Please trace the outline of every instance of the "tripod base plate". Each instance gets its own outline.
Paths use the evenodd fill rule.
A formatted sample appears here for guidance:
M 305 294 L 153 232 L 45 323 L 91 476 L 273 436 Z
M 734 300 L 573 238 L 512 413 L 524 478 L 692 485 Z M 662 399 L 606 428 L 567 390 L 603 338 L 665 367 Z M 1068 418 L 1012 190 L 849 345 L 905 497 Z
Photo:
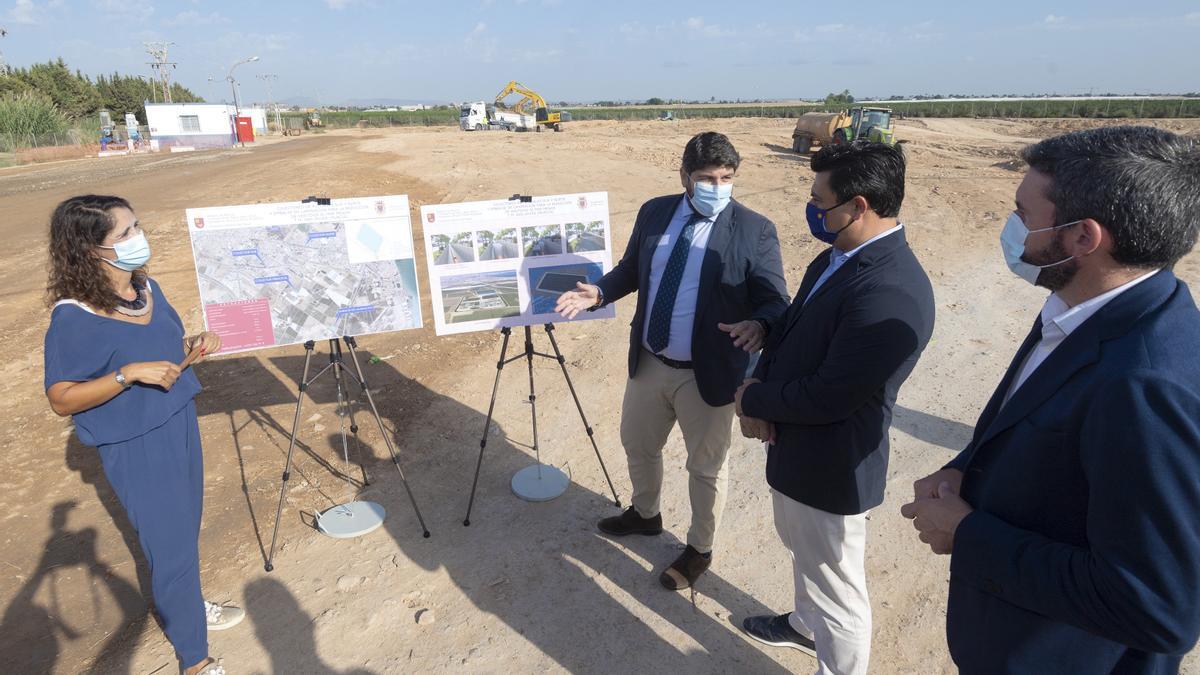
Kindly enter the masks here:
M 535 464 L 515 473 L 511 482 L 512 489 L 515 495 L 524 500 L 532 502 L 540 502 L 549 501 L 556 498 L 565 492 L 570 482 L 568 476 L 556 467 L 544 464 L 540 465 Z
M 385 509 L 375 502 L 356 501 L 335 506 L 320 514 L 316 519 L 317 527 L 322 533 L 334 538 L 352 538 L 364 535 L 380 527 L 383 523 L 385 516 Z

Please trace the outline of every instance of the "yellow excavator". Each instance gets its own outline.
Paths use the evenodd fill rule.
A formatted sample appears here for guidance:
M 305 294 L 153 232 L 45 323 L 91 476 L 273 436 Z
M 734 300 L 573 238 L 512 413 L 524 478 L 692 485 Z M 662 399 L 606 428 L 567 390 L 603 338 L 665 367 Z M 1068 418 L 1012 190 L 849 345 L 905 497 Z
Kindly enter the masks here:
M 534 115 L 536 120 L 535 131 L 541 131 L 543 127 L 548 127 L 557 132 L 561 132 L 563 122 L 570 121 L 570 113 L 549 111 L 546 101 L 541 95 L 516 81 L 510 81 L 495 98 L 495 104 L 497 108 L 510 110 L 524 115 Z M 507 106 L 503 103 L 504 99 L 514 93 L 523 96 L 515 105 Z

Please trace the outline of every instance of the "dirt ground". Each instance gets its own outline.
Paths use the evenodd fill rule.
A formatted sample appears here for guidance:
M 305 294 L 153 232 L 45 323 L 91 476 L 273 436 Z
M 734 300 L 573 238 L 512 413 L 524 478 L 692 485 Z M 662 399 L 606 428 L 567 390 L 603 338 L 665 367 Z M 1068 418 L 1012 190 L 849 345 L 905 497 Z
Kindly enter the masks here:
M 462 526 L 500 345 L 493 332 L 435 338 L 427 296 L 423 301 L 427 329 L 360 338 L 364 355 L 382 359 L 364 368 L 432 537 L 425 540 L 379 430 L 360 408 L 358 420 L 371 484 L 360 490 L 345 483 L 361 475 L 341 461 L 332 379 L 318 383 L 301 416 L 301 434 L 283 513 L 275 571 L 264 572 L 303 358 L 299 346 L 218 358 L 197 367 L 206 389 L 197 400 L 207 462 L 201 574 L 208 597 L 246 607 L 249 620 L 233 630 L 209 635 L 212 649 L 232 673 L 531 672 L 535 671 L 624 672 L 689 668 L 699 672 L 812 672 L 816 662 L 798 652 L 762 648 L 742 637 L 735 624 L 747 614 L 788 611 L 792 590 L 789 562 L 774 530 L 760 444 L 738 438 L 731 450 L 731 488 L 714 564 L 694 595 L 662 591 L 655 576 L 678 552 L 689 519 L 682 439 L 674 433 L 667 449 L 663 537 L 619 542 L 598 536 L 593 522 L 617 511 L 556 363 L 536 364 L 541 457 L 574 477 L 566 495 L 546 504 L 528 504 L 511 495 L 509 477 L 532 462 L 527 380 L 521 361 L 504 370 L 470 527 Z M 680 191 L 677 159 L 688 136 L 710 128 L 729 134 L 744 157 L 734 196 L 777 223 L 791 291 L 819 247 L 807 233 L 803 213 L 812 177 L 805 159 L 791 153 L 788 120 L 735 119 L 689 122 L 575 123 L 563 134 L 462 133 L 452 129 L 353 130 L 306 136 L 252 148 L 182 155 L 121 157 L 0 170 L 0 231 L 6 263 L 0 267 L 0 420 L 0 569 L 0 649 L 3 672 L 174 673 L 173 652 L 147 609 L 139 548 L 91 449 L 78 443 L 67 420 L 51 414 L 42 393 L 42 339 L 49 315 L 43 304 L 46 219 L 57 201 L 82 191 L 120 194 L 132 200 L 155 248 L 151 268 L 191 332 L 203 327 L 183 210 L 188 207 L 295 200 L 314 193 L 338 197 L 407 193 L 416 209 L 420 204 L 598 190 L 610 192 L 615 255 L 622 253 L 639 204 L 652 196 Z M 966 443 L 977 416 L 1045 297 L 1006 271 L 997 240 L 1019 178 L 1013 162 L 1021 145 L 1086 122 L 951 120 L 904 120 L 897 134 L 908 141 L 909 183 L 902 216 L 912 245 L 933 279 L 939 312 L 934 337 L 896 407 L 887 501 L 871 514 L 867 565 L 874 615 L 873 672 L 924 673 L 952 671 L 943 637 L 948 558 L 931 556 L 899 513 L 915 479 L 940 466 Z M 627 332 L 634 302 L 620 301 L 617 320 L 561 325 L 556 333 L 622 504 L 631 492 L 618 435 Z M 312 529 L 312 515 L 357 494 L 383 504 L 388 514 L 383 529 L 353 541 L 328 539 Z M 1193 288 L 1200 284 L 1200 255 L 1192 254 L 1176 270 Z M 1200 123 L 1166 122 L 1171 129 L 1196 133 Z M 550 349 L 540 329 L 534 339 L 542 352 Z M 1200 673 L 1200 659 L 1192 656 L 1185 669 Z

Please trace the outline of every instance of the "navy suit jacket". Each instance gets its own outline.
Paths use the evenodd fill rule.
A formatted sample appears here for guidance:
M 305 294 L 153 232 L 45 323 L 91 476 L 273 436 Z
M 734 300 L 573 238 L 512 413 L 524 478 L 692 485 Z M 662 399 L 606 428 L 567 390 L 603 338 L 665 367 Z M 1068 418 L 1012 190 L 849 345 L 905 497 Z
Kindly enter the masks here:
M 926 274 L 909 247 L 903 229 L 866 246 L 831 275 L 806 304 L 805 299 L 829 264 L 831 248 L 811 262 L 796 298 L 781 322 L 772 329 L 754 375 L 763 383 L 751 385 L 743 392 L 742 409 L 747 416 L 775 422 L 777 440 L 768 450 L 767 479 L 772 488 L 793 499 L 826 512 L 845 515 L 862 513 L 882 502 L 888 462 L 888 433 L 898 389 L 913 369 L 932 332 L 935 313 L 933 290 Z
M 952 552 L 947 627 L 950 654 L 963 673 L 1173 673 L 1200 635 L 1200 316 L 1188 290 L 1170 271 L 1162 271 L 1112 300 L 1070 334 L 1029 377 L 1002 408 L 1003 398 L 1024 359 L 1040 338 L 1040 317 L 982 414 L 970 445 L 948 465 L 964 471 L 961 495 L 975 510 L 958 527 Z
M 788 298 L 776 228 L 771 221 L 734 200 L 718 216 L 711 231 L 702 265 L 691 345 L 693 368 L 701 397 L 709 405 L 716 407 L 733 403 L 735 390 L 742 382 L 749 363 L 749 354 L 734 346 L 732 337 L 716 328 L 718 323 L 734 323 L 750 319 L 760 319 L 770 324 L 787 310 Z M 612 270 L 595 284 L 601 288 L 606 305 L 634 291 L 648 288 L 651 263 L 657 245 L 685 194 L 659 197 L 648 201 L 641 207 L 623 257 Z M 631 326 L 628 366 L 630 378 L 634 378 L 641 353 L 645 322 L 649 313 L 645 293 L 638 293 L 636 310 Z

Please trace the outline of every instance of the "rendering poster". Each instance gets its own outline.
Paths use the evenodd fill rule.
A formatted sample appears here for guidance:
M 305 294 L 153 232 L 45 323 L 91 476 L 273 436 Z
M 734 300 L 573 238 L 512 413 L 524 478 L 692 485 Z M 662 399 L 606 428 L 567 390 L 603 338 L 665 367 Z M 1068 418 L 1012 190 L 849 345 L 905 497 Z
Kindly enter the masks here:
M 437 335 L 567 321 L 553 310 L 560 293 L 575 288 L 578 282 L 593 283 L 611 268 L 611 242 L 607 192 L 532 197 L 532 201 L 501 200 L 421 206 L 421 213 L 430 279 L 430 292 Z M 611 306 L 596 311 L 581 313 L 574 321 L 615 317 L 615 308 Z
M 329 204 L 294 202 L 190 209 L 186 211 L 206 328 L 221 335 L 224 353 L 328 339 L 418 328 L 422 325 L 408 197 L 404 195 L 331 200 Z

